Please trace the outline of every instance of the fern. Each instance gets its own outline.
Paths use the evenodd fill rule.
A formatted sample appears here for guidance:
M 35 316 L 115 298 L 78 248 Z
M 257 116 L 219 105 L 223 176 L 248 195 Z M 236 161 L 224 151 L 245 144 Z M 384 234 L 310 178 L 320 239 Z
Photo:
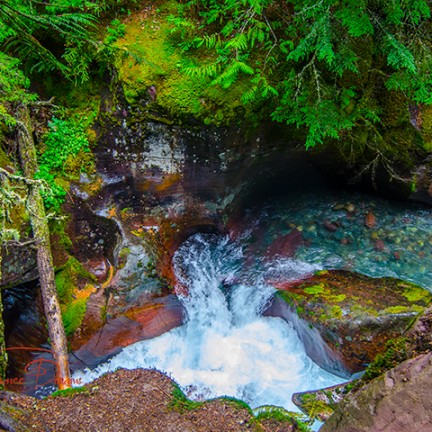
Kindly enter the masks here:
M 221 85 L 221 87 L 225 89 L 230 87 L 237 79 L 239 74 L 244 73 L 242 74 L 252 75 L 254 72 L 253 68 L 241 61 L 233 60 L 225 69 L 222 73 L 215 78 L 212 82 L 213 86 L 215 84 Z
M 199 66 L 192 66 L 184 67 L 182 68 L 182 72 L 189 76 L 195 76 L 201 78 L 206 78 L 204 77 L 212 78 L 217 76 L 219 72 L 220 68 L 220 65 L 216 63 L 212 63 L 208 64 Z
M 272 115 L 273 120 L 295 125 L 305 131 L 307 148 L 329 141 L 354 136 L 353 129 L 359 126 L 378 130 L 381 113 L 380 102 L 372 93 L 375 79 L 376 86 L 402 92 L 407 99 L 423 103 L 432 103 L 432 59 L 429 34 L 431 7 L 429 0 L 393 0 L 389 2 L 382 0 L 288 0 L 282 3 L 271 0 L 226 0 L 220 3 L 213 0 L 191 0 L 187 4 L 201 19 L 202 25 L 195 39 L 195 48 L 212 51 L 214 62 L 200 66 L 189 66 L 183 69 L 187 74 L 211 78 L 210 84 L 227 89 L 240 80 L 242 88 L 241 102 L 255 106 L 264 106 L 264 101 L 271 101 L 276 107 Z
M 227 42 L 226 47 L 228 48 L 232 48 L 236 50 L 246 50 L 248 46 L 248 39 L 246 35 L 244 33 L 240 33 L 235 36 L 230 40 Z
M 40 3 L 33 0 L 19 0 L 12 2 L 5 0 L 0 0 L 0 28 L 7 28 L 7 32 L 1 32 L 0 41 L 5 42 L 4 46 L 6 51 L 26 62 L 31 71 L 40 72 L 58 69 L 67 77 L 74 73 L 70 66 L 55 55 L 50 49 L 40 42 L 36 36 L 42 30 L 48 30 L 64 41 L 67 47 L 79 44 L 94 44 L 90 36 L 90 30 L 94 25 L 96 17 L 90 14 L 81 12 L 70 12 L 71 7 L 68 3 L 63 5 L 61 12 L 58 12 L 58 6 Z M 87 75 L 81 71 L 81 78 Z

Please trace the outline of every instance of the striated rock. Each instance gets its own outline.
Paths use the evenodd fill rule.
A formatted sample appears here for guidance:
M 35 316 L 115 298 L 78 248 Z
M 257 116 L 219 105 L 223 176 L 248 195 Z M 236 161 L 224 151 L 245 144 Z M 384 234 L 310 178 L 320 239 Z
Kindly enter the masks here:
M 74 369 L 88 367 L 93 367 L 120 352 L 122 348 L 141 340 L 153 338 L 158 336 L 182 324 L 183 322 L 183 309 L 180 303 L 174 295 L 170 295 L 152 301 L 140 307 L 130 309 L 123 315 L 108 321 L 104 326 L 91 337 L 89 341 L 76 351 L 74 352 L 72 360 Z
M 415 320 L 431 302 L 432 297 L 429 292 L 413 284 L 392 278 L 373 278 L 345 271 L 321 271 L 306 280 L 287 284 L 278 292 L 266 314 L 280 317 L 293 323 L 305 345 L 309 356 L 323 368 L 345 377 L 363 370 L 378 354 L 384 351 L 387 340 L 403 335 L 407 331 Z
M 428 432 L 432 431 L 432 400 L 430 392 L 432 385 L 432 353 L 428 353 L 406 361 L 371 382 L 360 390 L 346 398 L 337 406 L 334 413 L 326 423 L 321 427 L 320 432 L 398 432 L 415 431 Z

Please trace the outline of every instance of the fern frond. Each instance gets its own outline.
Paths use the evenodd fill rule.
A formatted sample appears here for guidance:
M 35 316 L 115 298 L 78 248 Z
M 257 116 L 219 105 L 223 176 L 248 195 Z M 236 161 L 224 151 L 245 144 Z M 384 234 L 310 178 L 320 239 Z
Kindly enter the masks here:
M 182 72 L 189 76 L 195 76 L 201 78 L 207 77 L 212 78 L 216 76 L 219 72 L 220 68 L 220 65 L 216 63 L 210 63 L 210 64 L 199 66 L 195 66 L 183 67 Z

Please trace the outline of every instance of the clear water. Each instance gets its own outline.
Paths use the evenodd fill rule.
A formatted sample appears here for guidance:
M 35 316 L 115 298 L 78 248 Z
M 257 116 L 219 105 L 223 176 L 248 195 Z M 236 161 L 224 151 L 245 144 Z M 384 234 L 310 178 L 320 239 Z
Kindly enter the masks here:
M 214 235 L 195 235 L 182 245 L 174 257 L 176 272 L 182 283 L 188 287 L 189 295 L 180 298 L 188 315 L 184 325 L 152 340 L 139 342 L 126 348 L 118 355 L 96 369 L 77 372 L 76 376 L 88 382 L 106 372 L 120 368 L 153 367 L 166 372 L 176 380 L 191 398 L 199 400 L 225 395 L 233 396 L 244 400 L 254 407 L 262 405 L 278 405 L 295 411 L 291 400 L 292 393 L 320 388 L 339 383 L 343 380 L 321 369 L 309 359 L 293 327 L 280 319 L 260 316 L 275 292 L 270 282 L 276 280 L 293 280 L 323 268 L 344 268 L 375 276 L 394 276 L 415 282 L 430 289 L 432 285 L 432 275 L 427 270 L 432 267 L 432 211 L 418 206 L 401 205 L 361 195 L 348 195 L 327 193 L 286 198 L 252 211 L 243 226 L 237 229 L 236 240 Z M 273 242 L 294 228 L 301 231 L 306 244 L 300 247 L 292 257 L 280 256 L 267 256 L 266 252 Z M 377 224 L 369 229 L 365 224 L 365 215 L 372 211 Z M 335 231 L 329 231 L 325 226 L 326 221 L 338 226 Z M 346 206 L 350 211 L 339 208 Z
M 420 205 L 403 202 L 389 201 L 361 194 L 326 193 L 320 194 L 308 194 L 292 196 L 279 200 L 253 213 L 255 230 L 250 231 L 248 242 L 253 241 L 256 230 L 264 226 L 264 236 L 259 240 L 264 248 L 282 235 L 287 234 L 295 227 L 300 230 L 307 244 L 299 249 L 294 256 L 298 260 L 327 269 L 345 269 L 359 272 L 373 277 L 390 276 L 413 282 L 432 291 L 432 209 Z M 370 228 L 365 225 L 365 217 L 370 211 L 375 217 L 376 225 Z M 336 225 L 338 230 L 331 232 L 325 226 L 326 221 Z M 354 206 L 354 211 L 350 212 L 339 207 L 347 207 Z

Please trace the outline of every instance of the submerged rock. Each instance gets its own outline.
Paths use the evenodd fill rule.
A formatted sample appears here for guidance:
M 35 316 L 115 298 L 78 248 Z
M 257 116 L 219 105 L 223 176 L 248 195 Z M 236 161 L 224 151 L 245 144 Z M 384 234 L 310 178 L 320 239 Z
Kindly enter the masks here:
M 386 342 L 404 334 L 411 326 L 414 321 L 431 302 L 432 297 L 429 292 L 413 284 L 392 278 L 373 278 L 345 271 L 320 271 L 307 280 L 277 285 L 282 289 L 277 293 L 272 305 L 267 311 L 267 315 L 278 316 L 293 323 L 305 345 L 308 355 L 323 368 L 342 376 L 347 376 L 363 370 L 380 353 L 384 351 Z
M 292 257 L 300 246 L 304 245 L 304 240 L 301 232 L 297 229 L 293 229 L 287 234 L 279 237 L 267 248 L 266 252 L 266 256 L 272 258 L 279 255 L 287 257 Z
M 319 432 L 395 432 L 420 431 L 424 432 L 432 430 L 432 400 L 430 396 L 430 390 L 432 386 L 432 353 L 428 353 L 406 361 L 374 380 L 354 394 L 342 401 L 336 408 L 334 413 Z

